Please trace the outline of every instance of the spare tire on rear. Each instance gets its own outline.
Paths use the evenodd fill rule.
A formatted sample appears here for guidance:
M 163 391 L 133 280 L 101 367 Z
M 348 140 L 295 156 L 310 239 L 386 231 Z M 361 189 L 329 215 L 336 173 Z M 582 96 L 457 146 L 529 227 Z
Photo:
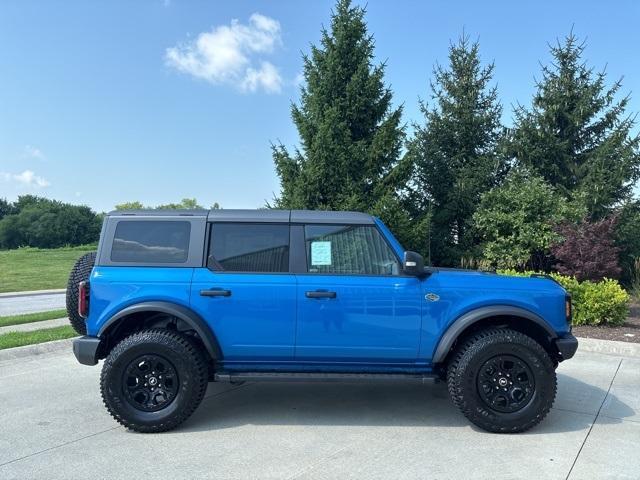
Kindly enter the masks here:
M 79 334 L 86 335 L 86 328 L 85 319 L 80 316 L 78 312 L 79 296 L 79 283 L 88 280 L 95 262 L 96 252 L 89 252 L 78 259 L 72 269 L 68 281 L 66 293 L 66 307 L 68 316 L 72 327 Z

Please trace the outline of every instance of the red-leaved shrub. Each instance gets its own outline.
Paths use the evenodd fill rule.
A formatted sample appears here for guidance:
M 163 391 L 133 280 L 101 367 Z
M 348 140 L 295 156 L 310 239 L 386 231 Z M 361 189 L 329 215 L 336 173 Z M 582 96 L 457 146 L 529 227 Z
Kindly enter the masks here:
M 613 215 L 602 220 L 592 222 L 584 220 L 576 224 L 572 223 L 563 223 L 556 228 L 557 233 L 565 239 L 551 247 L 551 252 L 557 261 L 555 267 L 561 274 L 573 276 L 580 281 L 589 280 L 597 281 L 606 278 L 619 278 L 621 271 L 618 261 L 619 249 L 614 243 L 614 231 L 617 221 L 617 217 Z

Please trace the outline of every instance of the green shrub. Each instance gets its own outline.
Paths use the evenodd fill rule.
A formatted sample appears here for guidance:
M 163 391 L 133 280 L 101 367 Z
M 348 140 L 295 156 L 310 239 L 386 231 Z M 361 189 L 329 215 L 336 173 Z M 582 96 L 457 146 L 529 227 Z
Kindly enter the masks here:
M 598 282 L 586 281 L 580 282 L 573 277 L 554 273 L 549 274 L 564 287 L 572 297 L 573 311 L 573 325 L 608 325 L 613 326 L 623 324 L 628 314 L 629 295 L 616 280 L 606 278 Z M 497 272 L 505 275 L 528 276 L 536 272 L 519 272 L 515 270 L 501 270 Z

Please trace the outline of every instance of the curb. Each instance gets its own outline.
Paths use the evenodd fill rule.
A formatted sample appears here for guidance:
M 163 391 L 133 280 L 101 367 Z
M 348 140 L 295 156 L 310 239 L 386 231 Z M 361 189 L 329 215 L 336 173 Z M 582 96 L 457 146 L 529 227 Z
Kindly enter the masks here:
M 30 356 L 46 354 L 50 353 L 61 352 L 66 350 L 71 354 L 72 344 L 73 340 L 77 337 L 67 339 L 59 340 L 37 344 L 0 350 L 0 362 L 18 359 Z
M 67 325 L 70 319 L 63 317 L 59 318 L 41 321 L 32 322 L 13 325 L 4 326 L 0 327 L 0 335 L 7 333 L 14 332 L 29 332 L 62 326 Z
M 66 293 L 66 289 L 50 289 L 48 290 L 29 291 L 19 292 L 10 292 L 0 293 L 0 298 L 9 298 L 27 296 L 52 295 L 50 294 L 62 294 Z
M 588 352 L 619 356 L 640 358 L 640 343 L 634 343 L 608 340 L 604 340 L 582 337 L 578 337 L 578 352 Z

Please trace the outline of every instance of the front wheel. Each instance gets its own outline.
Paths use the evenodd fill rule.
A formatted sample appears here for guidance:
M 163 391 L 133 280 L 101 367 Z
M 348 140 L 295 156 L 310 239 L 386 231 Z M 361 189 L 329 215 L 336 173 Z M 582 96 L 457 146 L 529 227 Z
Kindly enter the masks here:
M 195 410 L 203 399 L 207 385 L 207 364 L 203 354 L 187 336 L 177 332 L 160 329 L 153 329 L 138 332 L 124 339 L 114 347 L 106 359 L 101 373 L 101 393 L 105 406 L 116 421 L 128 428 L 140 432 L 157 432 L 166 431 L 176 427 L 188 418 Z
M 548 413 L 555 399 L 557 382 L 553 361 L 541 345 L 531 338 L 519 332 L 508 329 L 488 329 L 479 332 L 462 342 L 453 355 L 447 370 L 447 381 L 449 393 L 453 402 L 469 420 L 484 430 L 500 433 L 512 433 L 525 431 L 538 424 Z

